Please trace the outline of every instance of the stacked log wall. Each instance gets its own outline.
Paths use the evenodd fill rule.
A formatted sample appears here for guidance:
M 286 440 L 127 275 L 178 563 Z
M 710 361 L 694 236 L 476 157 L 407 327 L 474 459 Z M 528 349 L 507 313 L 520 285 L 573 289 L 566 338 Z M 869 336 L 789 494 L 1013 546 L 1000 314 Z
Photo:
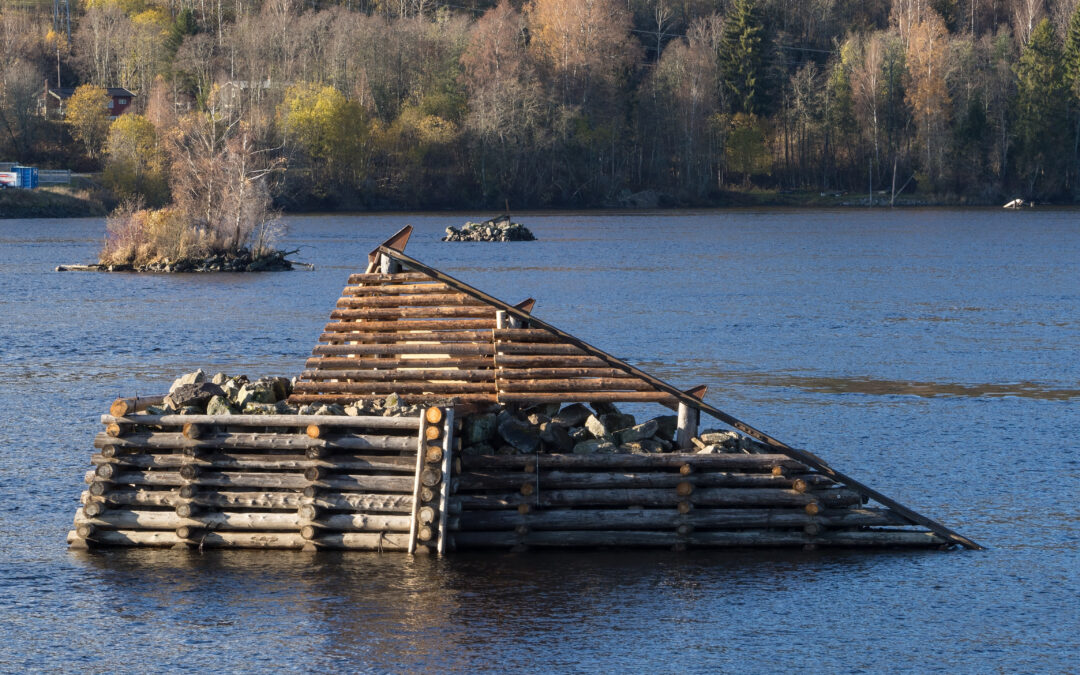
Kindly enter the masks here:
M 435 533 L 425 539 L 413 529 L 416 511 L 427 513 L 416 497 L 418 451 L 424 447 L 427 425 L 422 417 L 349 417 L 302 415 L 150 415 L 133 413 L 126 416 L 103 415 L 105 430 L 94 439 L 93 469 L 84 476 L 87 484 L 68 539 L 73 547 L 110 546 L 155 546 L 403 551 L 435 545 Z
M 697 454 L 673 453 L 653 455 L 518 455 L 462 456 L 460 473 L 454 477 L 451 510 L 459 514 L 451 529 L 456 549 L 495 548 L 627 546 L 684 548 L 695 547 L 941 546 L 946 542 L 931 532 L 911 528 L 908 521 L 889 509 L 865 507 L 863 497 L 782 454 Z

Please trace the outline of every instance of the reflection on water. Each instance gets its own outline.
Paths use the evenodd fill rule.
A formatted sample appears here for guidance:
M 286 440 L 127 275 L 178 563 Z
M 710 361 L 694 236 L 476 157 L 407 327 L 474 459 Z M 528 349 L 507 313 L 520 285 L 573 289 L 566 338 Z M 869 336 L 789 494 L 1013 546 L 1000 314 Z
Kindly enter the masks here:
M 103 232 L 102 220 L 0 221 L 0 543 L 1 671 L 373 671 L 772 672 L 792 668 L 814 672 L 1062 672 L 1077 662 L 1080 520 L 1071 506 L 1080 490 L 1079 323 L 1080 233 L 1074 211 L 1029 210 L 1019 214 L 921 209 L 897 211 L 726 210 L 623 214 L 579 213 L 515 214 L 541 238 L 530 244 L 443 244 L 442 229 L 491 214 L 389 214 L 293 217 L 287 246 L 318 266 L 314 272 L 236 275 L 54 274 L 55 264 L 90 260 Z M 363 270 L 367 252 L 407 221 L 416 227 L 407 252 L 511 303 L 534 296 L 538 316 L 683 388 L 708 383 L 709 401 L 991 547 L 987 553 L 893 552 L 621 552 L 464 555 L 444 560 L 375 554 L 151 551 L 68 552 L 64 546 L 101 413 L 113 396 L 160 393 L 184 370 L 293 375 L 300 371 L 350 272 Z M 641 417 L 659 412 L 645 405 L 626 408 Z

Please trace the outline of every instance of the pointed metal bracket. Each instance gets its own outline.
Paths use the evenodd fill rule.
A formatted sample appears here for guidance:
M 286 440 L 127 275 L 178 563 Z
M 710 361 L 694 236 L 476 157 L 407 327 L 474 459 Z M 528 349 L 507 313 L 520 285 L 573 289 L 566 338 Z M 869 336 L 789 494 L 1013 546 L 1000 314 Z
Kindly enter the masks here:
M 375 264 L 380 254 L 380 249 L 384 247 L 394 250 L 398 252 L 403 252 L 412 233 L 413 229 L 411 225 L 407 225 L 396 233 L 371 252 L 368 257 L 370 263 Z

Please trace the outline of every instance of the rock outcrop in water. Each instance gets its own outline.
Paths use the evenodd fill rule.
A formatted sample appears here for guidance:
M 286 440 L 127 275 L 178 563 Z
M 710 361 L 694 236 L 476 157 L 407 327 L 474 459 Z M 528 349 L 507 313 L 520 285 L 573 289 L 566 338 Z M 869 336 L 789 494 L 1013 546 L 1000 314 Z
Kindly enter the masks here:
M 461 228 L 447 227 L 443 241 L 503 242 L 532 241 L 536 239 L 532 232 L 522 224 L 511 222 L 508 216 L 481 222 L 468 222 Z

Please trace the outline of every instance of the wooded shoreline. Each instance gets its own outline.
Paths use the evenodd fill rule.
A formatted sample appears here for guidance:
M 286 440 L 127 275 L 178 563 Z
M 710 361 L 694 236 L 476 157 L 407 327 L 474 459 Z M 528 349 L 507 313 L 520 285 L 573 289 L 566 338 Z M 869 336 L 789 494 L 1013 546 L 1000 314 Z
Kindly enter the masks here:
M 871 205 L 867 194 L 844 193 L 823 195 L 812 192 L 793 192 L 751 190 L 726 193 L 717 199 L 680 203 L 671 202 L 660 206 L 642 208 L 599 204 L 590 206 L 554 205 L 520 208 L 535 212 L 568 210 L 583 211 L 616 211 L 631 214 L 635 212 L 660 209 L 671 210 L 690 208 L 713 208 L 717 209 L 754 207 L 775 208 L 866 208 Z M 0 219 L 70 218 L 103 217 L 107 208 L 102 202 L 89 198 L 63 200 L 27 198 L 11 201 L 5 200 L 5 193 L 0 192 Z M 442 209 L 483 211 L 499 207 L 486 204 L 455 204 L 419 209 L 401 205 L 379 204 L 367 209 L 350 208 L 334 209 L 284 209 L 283 214 L 300 215 L 319 213 L 351 213 L 361 215 L 370 213 L 431 211 L 436 212 Z M 942 207 L 947 208 L 967 207 L 978 208 L 1002 206 L 996 201 L 959 197 L 908 195 L 897 198 L 892 208 Z M 890 208 L 890 196 L 874 194 L 873 208 Z M 1080 201 L 1048 202 L 1044 206 L 1063 207 L 1080 205 Z

